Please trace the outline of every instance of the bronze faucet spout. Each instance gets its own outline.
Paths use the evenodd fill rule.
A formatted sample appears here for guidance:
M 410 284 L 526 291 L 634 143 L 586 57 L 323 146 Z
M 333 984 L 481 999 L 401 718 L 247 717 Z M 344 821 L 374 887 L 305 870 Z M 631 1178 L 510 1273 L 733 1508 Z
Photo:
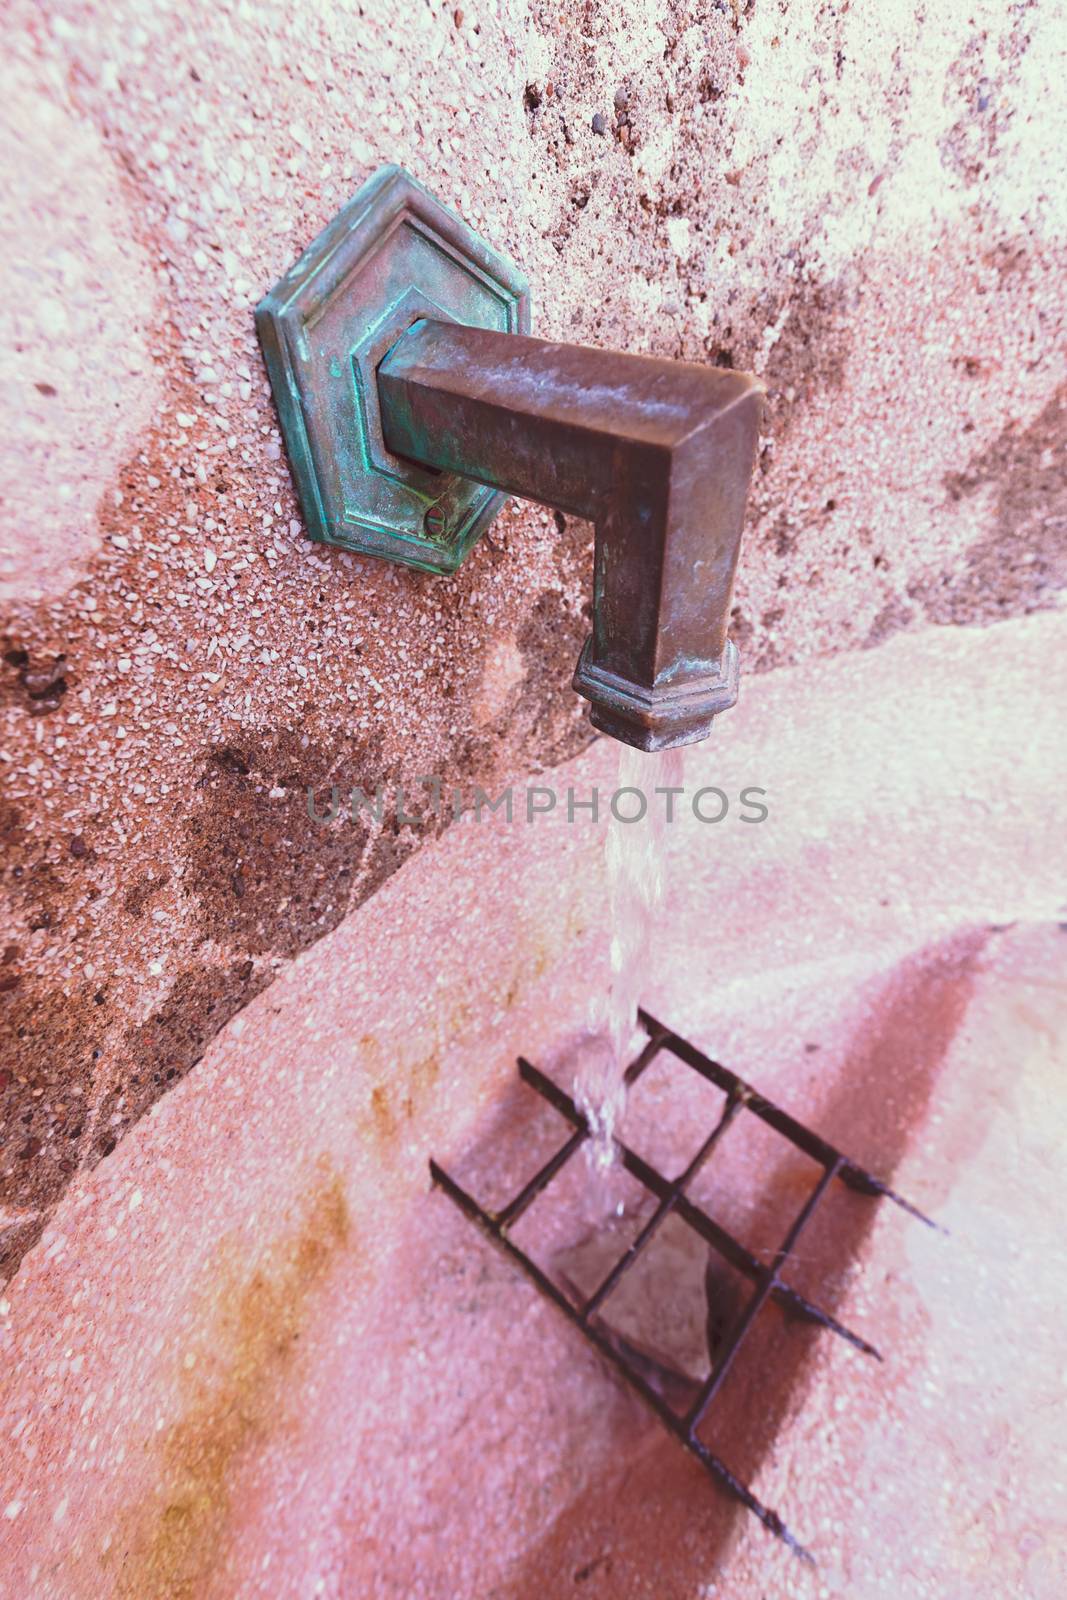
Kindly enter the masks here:
M 762 386 L 747 373 L 568 345 L 456 323 L 423 319 L 412 324 L 378 366 L 378 395 L 385 446 L 397 456 L 590 519 L 595 523 L 595 567 L 592 630 L 577 665 L 573 686 L 591 702 L 595 727 L 648 752 L 698 740 L 709 734 L 714 715 L 735 703 L 738 655 L 727 635 L 733 584 L 762 407 Z

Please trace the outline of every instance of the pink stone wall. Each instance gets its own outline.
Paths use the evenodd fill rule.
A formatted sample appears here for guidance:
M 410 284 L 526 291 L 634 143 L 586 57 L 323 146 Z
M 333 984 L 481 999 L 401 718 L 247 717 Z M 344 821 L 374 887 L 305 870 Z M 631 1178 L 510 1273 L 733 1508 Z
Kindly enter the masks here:
M 529 273 L 536 333 L 759 371 L 769 403 L 737 587 L 734 630 L 748 674 L 795 666 L 782 724 L 804 727 L 806 670 L 913 630 L 918 654 L 887 660 L 884 672 L 968 672 L 924 655 L 931 627 L 972 629 L 1061 606 L 1066 570 L 1063 187 L 1065 32 L 1058 6 L 737 0 L 578 4 L 175 0 L 11 1 L 5 17 L 0 188 L 0 851 L 0 1269 L 39 1284 L 55 1207 L 92 1206 L 127 1135 L 178 1086 L 213 1115 L 206 1065 L 301 967 L 317 958 L 335 1010 L 362 1037 L 349 964 L 330 967 L 323 947 L 439 829 L 391 822 L 321 830 L 306 818 L 304 788 L 417 779 L 496 787 L 579 758 L 591 733 L 568 681 L 588 623 L 591 531 L 575 520 L 512 504 L 455 579 L 430 579 L 310 545 L 302 529 L 252 328 L 253 304 L 379 164 L 399 160 Z M 522 948 L 543 976 L 600 913 L 575 884 L 560 927 L 547 902 L 518 907 Z M 426 980 L 425 1022 L 445 1041 L 471 1016 L 502 1016 L 517 975 L 496 960 L 459 1003 Z M 398 968 L 425 959 L 419 902 L 400 896 L 389 937 Z M 284 1026 L 257 1063 L 267 1086 L 288 1070 Z M 1008 673 L 1016 634 L 992 627 L 978 637 Z M 458 904 L 483 893 L 458 858 L 449 862 Z M 849 854 L 841 900 L 861 891 L 863 851 Z M 1002 730 L 1015 738 L 1026 719 L 1022 701 Z M 918 696 L 940 686 L 920 678 L 896 689 Z M 977 711 L 995 714 L 994 674 Z M 802 919 L 801 878 L 784 895 Z M 91 1244 L 83 1280 L 100 1288 Z

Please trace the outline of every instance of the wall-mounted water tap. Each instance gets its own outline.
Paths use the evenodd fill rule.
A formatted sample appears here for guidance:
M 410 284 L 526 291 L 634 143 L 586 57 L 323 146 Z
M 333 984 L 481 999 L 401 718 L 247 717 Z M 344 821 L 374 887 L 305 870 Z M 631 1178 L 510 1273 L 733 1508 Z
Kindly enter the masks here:
M 399 168 L 386 168 L 367 184 L 259 307 L 257 320 L 291 462 L 312 537 L 436 572 L 454 571 L 509 492 L 593 520 L 596 532 L 593 626 L 575 672 L 574 687 L 591 701 L 593 725 L 638 748 L 653 750 L 698 740 L 736 697 L 737 652 L 727 636 L 731 593 L 763 398 L 757 379 L 731 371 L 527 338 L 528 297 L 522 276 Z
M 759 417 L 760 388 L 747 374 L 567 345 L 430 320 L 417 322 L 393 347 L 378 370 L 378 386 L 386 444 L 397 454 L 593 520 L 596 532 L 593 627 L 578 664 L 574 686 L 591 701 L 595 726 L 647 751 L 703 738 L 714 716 L 736 699 L 737 651 L 727 638 L 730 600 Z

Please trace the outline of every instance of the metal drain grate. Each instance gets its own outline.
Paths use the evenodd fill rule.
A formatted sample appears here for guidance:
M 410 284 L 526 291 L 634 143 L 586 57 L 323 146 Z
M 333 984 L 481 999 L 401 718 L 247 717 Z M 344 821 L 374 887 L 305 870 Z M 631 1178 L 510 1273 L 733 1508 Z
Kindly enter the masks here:
M 843 1338 L 865 1354 L 882 1359 L 875 1347 L 781 1280 L 781 1274 L 814 1212 L 835 1181 L 871 1198 L 887 1198 L 930 1227 L 937 1225 L 888 1187 L 724 1067 L 643 1011 L 638 1014 L 649 1040 L 625 1072 L 627 1087 L 635 1083 L 661 1051 L 667 1051 L 726 1095 L 721 1116 L 681 1175 L 671 1181 L 619 1139 L 615 1142 L 621 1165 L 659 1201 L 635 1239 L 591 1295 L 577 1305 L 508 1233 L 591 1134 L 585 1118 L 573 1099 L 526 1059 L 518 1060 L 520 1078 L 538 1093 L 574 1128 L 564 1144 L 500 1211 L 486 1210 L 434 1161 L 430 1165 L 433 1180 L 506 1253 L 618 1371 L 713 1478 L 803 1559 L 812 1560 L 776 1512 L 763 1504 L 696 1435 L 758 1315 L 769 1300 Z M 709 1373 L 685 1414 L 674 1411 L 594 1320 L 596 1313 L 672 1212 L 697 1232 L 716 1253 L 751 1282 L 752 1292 L 721 1345 L 716 1348 Z M 756 1116 L 821 1166 L 823 1172 L 768 1263 L 762 1261 L 690 1199 L 687 1190 L 729 1128 L 743 1114 Z

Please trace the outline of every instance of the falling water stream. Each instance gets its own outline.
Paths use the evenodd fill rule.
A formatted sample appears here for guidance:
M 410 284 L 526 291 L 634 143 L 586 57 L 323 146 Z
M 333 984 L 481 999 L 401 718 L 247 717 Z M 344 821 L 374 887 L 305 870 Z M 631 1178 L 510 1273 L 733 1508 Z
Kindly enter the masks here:
M 617 1156 L 615 1141 L 625 1111 L 625 1071 L 645 1040 L 637 1022 L 638 1005 L 651 999 L 648 990 L 657 926 L 663 908 L 668 826 L 683 787 L 683 751 L 674 749 L 651 755 L 620 745 L 614 802 L 606 819 L 605 850 L 609 980 L 591 1004 L 573 1068 L 574 1095 L 592 1130 L 584 1147 L 589 1159 L 566 1243 L 555 1253 L 554 1268 L 568 1293 L 579 1305 L 607 1281 L 635 1242 L 638 1226 L 649 1218 L 652 1199 L 627 1174 Z M 595 1315 L 602 1334 L 674 1409 L 688 1410 L 714 1359 L 718 1329 L 731 1326 L 738 1309 L 731 1297 L 736 1291 L 695 1230 L 670 1217 Z
M 605 845 L 609 936 L 610 980 L 606 990 L 593 1000 L 576 1076 L 576 1096 L 593 1129 L 589 1147 L 594 1169 L 607 1179 L 615 1162 L 614 1136 L 625 1102 L 624 1070 L 634 1055 L 638 1035 L 637 1014 L 648 969 L 657 911 L 662 901 L 668 798 L 662 791 L 682 787 L 683 753 L 677 748 L 651 755 L 620 744 L 615 800 L 607 820 Z

